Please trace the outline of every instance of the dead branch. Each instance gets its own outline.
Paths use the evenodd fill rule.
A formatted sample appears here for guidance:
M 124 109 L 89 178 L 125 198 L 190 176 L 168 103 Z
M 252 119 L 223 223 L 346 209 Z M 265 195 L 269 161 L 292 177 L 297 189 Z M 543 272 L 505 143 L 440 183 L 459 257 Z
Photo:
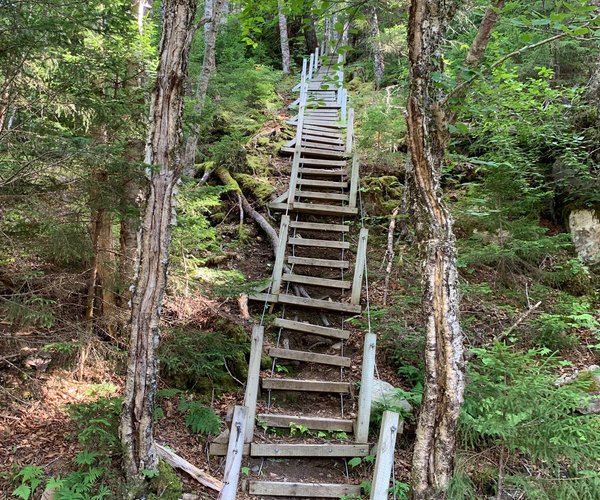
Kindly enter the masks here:
M 166 462 L 173 467 L 181 469 L 201 484 L 214 490 L 220 492 L 223 487 L 223 483 L 219 480 L 211 476 L 176 454 L 172 451 L 157 443 L 155 445 L 159 456 Z

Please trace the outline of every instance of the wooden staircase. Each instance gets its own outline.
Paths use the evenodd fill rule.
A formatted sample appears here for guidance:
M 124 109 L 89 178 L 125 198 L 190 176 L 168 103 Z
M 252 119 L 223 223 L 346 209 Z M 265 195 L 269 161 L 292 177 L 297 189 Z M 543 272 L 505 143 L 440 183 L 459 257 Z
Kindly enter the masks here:
M 346 107 L 347 93 L 342 84 L 343 74 L 341 69 L 332 70 L 332 57 L 319 57 L 318 50 L 304 65 L 300 84 L 295 89 L 301 94 L 293 106 L 298 106 L 298 114 L 287 122 L 297 127 L 296 136 L 281 149 L 282 154 L 293 154 L 289 189 L 270 205 L 271 209 L 281 212 L 280 243 L 275 260 L 272 283 L 268 291 L 251 295 L 251 299 L 280 312 L 272 324 L 274 337 L 265 350 L 273 360 L 272 370 L 260 376 L 260 359 L 264 345 L 264 327 L 255 327 L 244 406 L 249 408 L 243 453 L 261 460 L 261 470 L 267 470 L 271 459 L 338 460 L 369 455 L 368 433 L 375 350 L 375 335 L 368 333 L 364 339 L 364 360 L 359 390 L 350 369 L 357 358 L 347 346 L 352 333 L 347 328 L 347 318 L 361 313 L 361 294 L 366 258 L 368 230 L 359 228 L 357 200 L 359 176 L 359 159 L 353 152 L 353 110 Z M 296 465 L 283 473 L 279 470 L 276 481 L 251 478 L 247 485 L 249 494 L 264 497 L 336 498 L 360 494 L 360 487 L 343 475 L 335 482 L 323 482 L 318 478 L 307 479 L 297 472 L 300 466 Z M 302 429 L 301 439 L 279 438 L 255 432 L 256 420 L 262 428 Z M 226 432 L 211 444 L 210 454 L 222 455 L 226 454 L 228 437 Z M 257 402 L 259 385 L 266 400 Z M 293 401 L 291 405 L 280 405 L 281 399 Z

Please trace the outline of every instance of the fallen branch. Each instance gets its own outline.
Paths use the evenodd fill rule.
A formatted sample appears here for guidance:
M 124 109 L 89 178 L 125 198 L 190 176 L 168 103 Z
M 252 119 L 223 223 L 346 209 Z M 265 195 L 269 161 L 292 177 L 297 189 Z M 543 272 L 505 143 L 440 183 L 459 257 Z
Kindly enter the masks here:
M 181 469 L 201 484 L 219 492 L 223 489 L 223 482 L 211 476 L 176 454 L 172 451 L 157 443 L 155 445 L 159 456 L 166 462 L 173 467 Z
M 542 302 L 540 300 L 519 317 L 516 322 L 512 325 L 498 337 L 498 341 L 506 337 L 511 334 L 514 329 L 518 327 L 530 314 L 540 306 Z
M 382 268 L 387 258 L 386 272 L 385 277 L 384 290 L 383 305 L 386 305 L 391 272 L 395 255 L 394 248 L 394 235 L 396 227 L 396 222 L 400 207 L 396 207 L 392 212 L 388 231 L 387 246 L 386 252 L 382 264 Z

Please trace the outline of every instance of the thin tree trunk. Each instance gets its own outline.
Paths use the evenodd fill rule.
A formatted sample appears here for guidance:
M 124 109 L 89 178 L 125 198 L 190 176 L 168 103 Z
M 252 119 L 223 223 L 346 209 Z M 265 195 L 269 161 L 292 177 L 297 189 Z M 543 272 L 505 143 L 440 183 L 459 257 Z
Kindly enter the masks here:
M 492 32 L 500 17 L 500 13 L 505 4 L 505 0 L 492 0 L 490 6 L 486 11 L 480 25 L 477 33 L 470 47 L 465 60 L 466 64 L 470 66 L 477 66 L 480 62 L 489 42 Z
M 443 498 L 453 472 L 457 421 L 463 400 L 464 386 L 464 367 L 463 342 L 459 324 L 459 302 L 457 276 L 455 239 L 452 229 L 452 219 L 442 199 L 440 184 L 442 166 L 447 138 L 446 123 L 440 103 L 443 97 L 434 85 L 432 74 L 443 71 L 441 46 L 448 22 L 444 0 L 412 0 L 409 13 L 409 30 L 408 37 L 410 68 L 410 88 L 407 107 L 408 140 L 412 163 L 411 171 L 419 229 L 418 234 L 424 255 L 423 286 L 423 309 L 426 321 L 425 384 L 422 404 L 417 428 L 412 470 L 413 498 L 418 499 Z
M 289 73 L 290 69 L 290 51 L 289 47 L 288 36 L 287 19 L 284 12 L 284 7 L 283 0 L 278 0 L 278 15 L 279 21 L 280 41 L 282 56 L 282 68 L 284 73 Z
M 122 215 L 120 227 L 119 250 L 119 274 L 121 285 L 121 292 L 119 304 L 122 309 L 127 308 L 131 297 L 130 289 L 135 277 L 135 265 L 137 257 L 137 234 L 140 218 L 137 210 L 140 206 L 143 197 L 143 193 L 138 176 L 134 172 L 126 178 L 123 186 Z M 152 0 L 135 0 L 132 6 L 132 13 L 136 19 L 140 38 L 143 34 L 145 22 L 152 5 Z M 133 87 L 137 87 L 141 92 L 146 83 L 147 75 L 142 61 L 132 59 L 129 66 L 130 77 L 128 80 Z M 139 163 L 143 156 L 143 140 L 133 137 L 128 144 L 125 156 L 129 163 Z M 140 74 L 139 78 L 130 78 L 136 74 Z
M 181 142 L 181 116 L 183 104 L 183 85 L 187 71 L 188 56 L 193 36 L 193 26 L 196 4 L 196 0 L 166 0 L 163 20 L 156 85 L 152 97 L 149 125 L 149 136 L 146 146 L 145 163 L 154 166 L 150 173 L 149 194 L 140 229 L 140 249 L 137 269 L 138 273 L 132 300 L 130 345 L 120 431 L 123 448 L 125 472 L 131 482 L 142 483 L 144 470 L 157 470 L 157 455 L 153 438 L 153 416 L 158 376 L 158 362 L 156 352 L 159 342 L 160 310 L 166 285 L 171 234 L 171 227 L 174 222 L 174 213 L 176 188 L 182 169 L 179 153 Z
M 225 3 L 224 0 L 206 0 L 205 4 L 204 17 L 207 20 L 204 25 L 204 51 L 203 62 L 198 81 L 194 97 L 194 121 L 186 141 L 185 145 L 183 161 L 184 169 L 183 174 L 191 178 L 195 172 L 195 163 L 196 153 L 200 132 L 200 123 L 199 118 L 203 110 L 210 79 L 216 69 L 215 52 L 216 40 L 219 28 L 221 17 L 221 12 Z
M 371 10 L 371 28 L 372 44 L 373 60 L 375 83 L 377 90 L 381 87 L 384 74 L 384 59 L 380 37 L 379 25 L 376 7 L 372 5 Z

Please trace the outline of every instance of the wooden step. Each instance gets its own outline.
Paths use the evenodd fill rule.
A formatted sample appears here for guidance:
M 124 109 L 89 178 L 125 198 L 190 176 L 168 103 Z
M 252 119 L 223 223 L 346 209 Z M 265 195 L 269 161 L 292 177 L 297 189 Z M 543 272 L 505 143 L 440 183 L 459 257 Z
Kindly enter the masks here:
M 355 207 L 316 204 L 293 202 L 291 208 L 292 210 L 305 213 L 336 216 L 356 215 L 359 210 Z
M 344 160 L 328 160 L 324 159 L 306 158 L 301 158 L 300 161 L 301 164 L 310 165 L 315 165 L 331 167 L 346 167 L 348 163 Z
M 311 186 L 325 188 L 348 188 L 348 181 L 339 181 L 341 182 L 335 181 L 317 180 L 305 179 L 297 179 L 297 185 L 306 186 Z
M 349 263 L 348 261 L 329 259 L 321 259 L 315 258 L 301 257 L 289 256 L 287 260 L 288 264 L 301 265 L 308 266 L 321 267 L 325 267 L 337 269 L 349 269 Z
M 343 313 L 357 314 L 362 311 L 362 307 L 358 304 L 343 303 L 341 302 L 316 299 L 310 299 L 287 294 L 254 293 L 256 294 L 249 295 L 249 299 L 260 302 L 277 303 L 285 304 L 293 306 L 331 310 Z
M 327 127 L 322 127 L 317 125 L 303 124 L 303 135 L 307 131 L 313 134 L 318 131 L 318 135 L 323 135 L 333 137 L 338 137 L 343 139 L 342 133 Z
M 349 226 L 341 224 L 336 224 L 320 223 L 301 221 L 291 221 L 289 227 L 293 228 L 323 231 L 345 232 L 349 232 L 350 228 Z
M 302 139 L 306 141 L 320 142 L 328 144 L 334 144 L 343 145 L 344 143 L 341 137 L 331 137 L 316 135 L 314 135 L 319 133 L 310 134 L 309 133 L 303 134 Z
M 288 239 L 288 244 L 292 245 L 303 246 L 315 247 L 322 248 L 345 249 L 349 249 L 350 246 L 349 242 L 338 241 L 307 238 L 292 237 Z
M 299 173 L 304 175 L 327 176 L 348 176 L 346 169 L 339 169 L 331 170 L 333 169 L 311 168 L 299 168 Z
M 274 320 L 274 326 L 294 331 L 297 331 L 325 337 L 344 340 L 348 339 L 350 335 L 350 331 L 307 323 L 279 318 Z
M 334 431 L 353 432 L 354 421 L 349 419 L 344 419 L 317 417 L 289 415 L 281 414 L 258 414 L 256 418 L 265 423 L 268 427 L 289 428 L 291 424 L 301 425 L 311 430 Z
M 360 457 L 368 455 L 369 451 L 369 444 L 303 444 L 281 443 L 252 443 L 250 449 L 251 456 L 264 457 L 328 457 L 332 458 L 351 457 Z
M 357 485 L 333 483 L 307 483 L 264 481 L 249 481 L 249 494 L 254 495 L 291 497 L 316 498 L 358 498 L 361 493 L 361 487 Z
M 327 143 L 308 141 L 303 139 L 301 144 L 302 148 L 306 148 L 323 150 L 336 152 L 335 151 L 341 152 L 346 150 L 345 146 L 336 144 L 325 144 Z
M 353 284 L 349 281 L 345 281 L 334 279 L 329 279 L 310 276 L 294 274 L 282 274 L 282 281 L 307 285 L 343 289 L 350 289 Z
M 269 355 L 273 358 L 275 358 L 308 362 L 328 365 L 333 366 L 338 366 L 349 367 L 351 364 L 351 358 L 344 357 L 336 355 L 331 355 L 315 353 L 305 351 L 276 348 L 271 348 L 269 351 Z
M 346 156 L 346 153 L 341 151 L 331 151 L 323 149 L 311 148 L 307 148 L 303 147 L 299 150 L 301 154 L 318 156 L 322 156 L 336 158 L 342 158 Z M 281 151 L 285 153 L 289 153 L 293 154 L 295 152 L 295 148 L 282 147 Z
M 316 392 L 326 392 L 346 394 L 350 392 L 350 383 L 346 382 L 335 382 L 316 380 L 290 379 L 284 378 L 262 378 L 261 380 L 263 389 L 267 390 L 269 389 L 287 391 Z
M 325 192 L 317 192 L 313 191 L 297 190 L 295 194 L 296 198 L 304 198 L 326 200 L 349 201 L 349 195 L 345 194 Z

